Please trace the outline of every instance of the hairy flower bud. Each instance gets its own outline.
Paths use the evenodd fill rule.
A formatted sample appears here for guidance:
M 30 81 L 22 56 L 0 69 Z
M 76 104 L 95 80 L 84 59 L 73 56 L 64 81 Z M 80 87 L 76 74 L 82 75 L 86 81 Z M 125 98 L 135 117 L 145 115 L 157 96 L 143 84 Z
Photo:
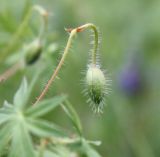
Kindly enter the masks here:
M 106 80 L 103 72 L 98 66 L 94 65 L 90 65 L 87 72 L 86 79 L 87 91 L 90 98 L 91 103 L 95 104 L 94 105 L 94 107 L 98 107 L 98 111 L 100 106 L 101 109 L 102 107 L 104 98 L 106 91 L 105 93 L 106 87 Z
M 24 56 L 25 60 L 25 63 L 28 65 L 35 63 L 39 58 L 41 54 L 42 50 L 42 46 L 39 40 L 37 40 L 39 39 L 35 40 L 29 45 L 27 46 L 29 47 L 26 47 Z

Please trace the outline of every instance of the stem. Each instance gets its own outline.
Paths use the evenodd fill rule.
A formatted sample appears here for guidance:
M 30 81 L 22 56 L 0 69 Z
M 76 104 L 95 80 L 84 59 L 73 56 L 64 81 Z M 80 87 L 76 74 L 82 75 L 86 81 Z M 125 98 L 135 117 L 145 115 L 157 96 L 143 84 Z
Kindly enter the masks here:
M 69 51 L 70 45 L 71 47 L 72 40 L 75 35 L 77 32 L 77 31 L 75 28 L 70 34 L 67 44 L 61 59 L 53 74 L 50 79 L 46 85 L 44 89 L 40 95 L 37 99 L 35 103 L 33 105 L 37 104 L 45 95 L 52 83 L 55 79 L 59 71 L 62 66 L 67 55 Z
M 97 28 L 93 25 L 90 25 L 90 27 L 94 32 L 94 40 L 95 44 L 94 42 L 94 48 L 92 54 L 92 63 L 95 64 L 96 64 L 96 60 L 98 48 L 99 41 L 98 43 L 99 37 L 98 36 L 98 32 Z
M 44 17 L 41 18 L 41 24 L 42 22 L 39 34 L 39 37 L 38 37 L 41 41 L 43 39 L 44 35 L 47 30 L 47 23 L 48 23 L 46 18 Z
M 98 31 L 95 25 L 94 25 L 90 23 L 88 24 L 86 24 L 85 28 L 89 28 L 93 30 L 94 34 L 94 46 L 92 52 L 92 64 L 96 65 L 94 64 L 96 64 L 96 59 L 98 48 Z
M 67 29 L 65 30 L 68 32 L 70 32 L 70 35 L 66 46 L 64 52 L 60 61 L 58 65 L 52 75 L 42 92 L 37 99 L 33 105 L 35 105 L 44 97 L 52 83 L 55 79 L 58 74 L 59 71 L 62 66 L 67 55 L 69 51 L 69 49 L 71 46 L 72 41 L 74 36 L 79 32 L 81 32 L 85 30 L 87 28 L 89 28 L 93 30 L 94 32 L 95 37 L 94 38 L 94 47 L 92 53 L 92 64 L 96 65 L 96 57 L 98 46 L 98 31 L 95 25 L 94 25 L 90 23 L 83 25 L 79 27 L 72 29 L 73 28 Z
M 22 64 L 22 62 L 19 62 L 17 63 L 11 67 L 2 74 L 0 76 L 0 82 L 5 81 L 12 76 L 21 68 Z
M 91 54 L 92 60 L 92 64 L 94 64 L 95 66 L 96 62 L 96 58 L 98 49 L 99 39 L 98 35 L 98 31 L 97 27 L 93 24 L 92 23 L 88 23 L 86 24 L 81 26 L 77 28 L 77 32 L 81 32 L 88 28 L 92 30 L 93 30 L 94 34 L 94 46 L 92 50 L 92 56 Z M 66 30 L 69 32 L 73 31 L 72 30 L 71 28 Z
M 40 40 L 43 39 L 45 33 L 47 29 L 48 23 L 48 12 L 41 7 L 42 6 L 37 5 L 32 8 L 35 9 L 41 16 L 41 25 L 39 33 L 39 38 Z

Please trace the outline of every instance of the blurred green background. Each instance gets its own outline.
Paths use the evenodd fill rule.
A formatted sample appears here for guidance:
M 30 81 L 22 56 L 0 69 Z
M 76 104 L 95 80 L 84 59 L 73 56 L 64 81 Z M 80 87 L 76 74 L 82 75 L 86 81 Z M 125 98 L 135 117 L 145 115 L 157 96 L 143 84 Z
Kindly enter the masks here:
M 160 157 L 160 103 L 160 42 L 160 0 L 154 0 L 83 0 L 79 1 L 73 0 L 37 0 L 33 1 L 21 0 L 0 0 L 0 73 L 2 73 L 20 58 L 23 45 L 25 45 L 35 39 L 40 26 L 39 16 L 34 13 L 27 26 L 21 34 L 19 38 L 14 38 L 15 33 L 21 24 L 29 9 L 32 5 L 37 4 L 47 9 L 50 12 L 48 30 L 46 34 L 45 47 L 41 60 L 34 65 L 25 68 L 17 73 L 8 80 L 0 84 L 0 105 L 6 99 L 12 102 L 12 98 L 24 75 L 30 80 L 34 75 L 35 71 L 44 65 L 47 67 L 44 71 L 42 76 L 37 83 L 33 93 L 33 102 L 35 97 L 39 94 L 55 67 L 65 46 L 68 36 L 64 29 L 70 27 L 75 27 L 89 22 L 93 23 L 99 27 L 101 42 L 99 48 L 100 63 L 105 71 L 107 76 L 112 80 L 112 91 L 107 99 L 103 114 L 99 116 L 93 113 L 82 93 L 85 86 L 81 83 L 85 76 L 82 72 L 86 70 L 89 58 L 88 54 L 91 47 L 90 42 L 90 31 L 83 32 L 77 36 L 65 64 L 58 78 L 54 83 L 46 97 L 51 97 L 56 94 L 63 93 L 67 93 L 70 100 L 79 114 L 83 125 L 85 138 L 102 141 L 102 145 L 97 148 L 104 157 Z M 62 111 L 58 109 L 54 112 L 47 116 L 67 127 L 71 127 Z

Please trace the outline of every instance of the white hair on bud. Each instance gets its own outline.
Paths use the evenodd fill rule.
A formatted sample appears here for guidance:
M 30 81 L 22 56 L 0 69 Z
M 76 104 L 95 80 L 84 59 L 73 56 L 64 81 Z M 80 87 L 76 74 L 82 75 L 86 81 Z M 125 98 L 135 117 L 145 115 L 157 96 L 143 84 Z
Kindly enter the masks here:
M 103 109 L 105 104 L 107 94 L 108 96 L 111 91 L 110 88 L 111 84 L 111 80 L 107 77 L 109 76 L 105 74 L 107 73 L 102 70 L 101 69 L 99 64 L 98 64 L 96 65 L 95 66 L 95 70 L 96 68 L 99 72 L 96 74 L 94 75 L 100 75 L 93 78 L 93 79 L 97 77 L 100 79 L 103 79 L 97 83 L 101 83 L 96 90 L 92 88 L 90 90 L 90 87 L 87 81 L 86 82 L 87 77 L 85 80 L 85 89 L 83 90 L 83 94 L 88 98 L 87 103 L 89 103 L 89 106 L 92 108 L 93 112 L 98 113 L 103 113 Z M 89 67 L 90 69 L 92 65 L 90 63 L 87 68 L 87 72 L 85 73 L 88 73 Z M 95 87 L 97 87 L 96 83 L 94 86 L 93 84 L 90 86 Z M 97 96 L 96 92 L 100 92 L 100 94 L 98 93 L 99 95 Z M 92 76 L 94 76 L 93 74 Z M 104 80 L 103 78 L 104 76 Z M 95 71 L 96 73 L 96 70 Z M 100 76 L 101 75 L 103 76 Z M 84 81 L 83 82 L 84 84 Z

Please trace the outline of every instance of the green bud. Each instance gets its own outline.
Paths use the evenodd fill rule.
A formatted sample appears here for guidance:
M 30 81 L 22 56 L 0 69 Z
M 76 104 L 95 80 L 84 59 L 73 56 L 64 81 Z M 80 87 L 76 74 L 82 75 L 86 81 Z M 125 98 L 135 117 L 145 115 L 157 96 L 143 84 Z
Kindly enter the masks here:
M 102 103 L 104 99 L 105 93 L 106 80 L 104 74 L 100 68 L 98 66 L 94 65 L 90 65 L 88 70 L 87 72 L 86 79 L 87 91 L 89 96 L 92 103 L 97 106 L 101 105 L 101 103 Z
M 25 63 L 28 65 L 35 63 L 39 58 L 41 54 L 42 50 L 42 46 L 39 40 L 37 39 L 38 40 L 34 40 L 30 45 L 29 43 L 28 47 L 26 47 L 24 56 L 25 60 Z

